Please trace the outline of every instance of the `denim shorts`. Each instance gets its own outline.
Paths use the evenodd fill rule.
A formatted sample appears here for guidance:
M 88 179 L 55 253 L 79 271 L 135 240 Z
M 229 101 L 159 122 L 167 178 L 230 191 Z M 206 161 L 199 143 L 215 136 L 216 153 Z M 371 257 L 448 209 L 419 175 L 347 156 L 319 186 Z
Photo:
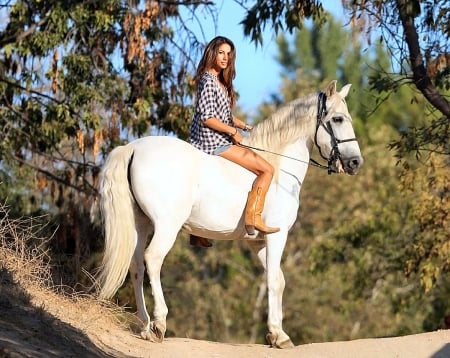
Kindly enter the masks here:
M 219 155 L 229 149 L 232 145 L 233 144 L 227 144 L 225 145 L 224 145 L 215 149 L 213 153 L 213 155 Z

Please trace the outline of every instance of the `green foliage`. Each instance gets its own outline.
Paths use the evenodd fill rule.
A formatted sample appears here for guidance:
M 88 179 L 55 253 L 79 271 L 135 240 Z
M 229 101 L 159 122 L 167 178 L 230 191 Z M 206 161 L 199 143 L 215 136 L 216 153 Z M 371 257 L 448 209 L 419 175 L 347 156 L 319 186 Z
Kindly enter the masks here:
M 294 29 L 298 29 L 302 27 L 305 18 L 314 18 L 320 21 L 323 21 L 322 15 L 323 9 L 321 2 L 312 0 L 269 0 L 271 1 L 256 2 L 248 11 L 244 19 L 241 23 L 244 29 L 244 34 L 248 36 L 256 43 L 263 43 L 262 33 L 265 27 L 270 25 L 276 34 L 282 31 L 286 30 L 292 33 Z
M 399 158 L 407 158 L 409 153 L 414 153 L 418 160 L 428 152 L 434 152 L 442 155 L 446 155 L 450 153 L 450 144 L 448 140 L 450 133 L 450 123 L 447 118 L 443 117 L 432 119 L 429 123 L 419 126 L 410 128 L 408 131 L 403 132 L 400 139 L 391 143 L 390 146 L 395 149 Z
M 34 205 L 50 207 L 55 206 L 44 193 L 53 190 L 52 186 L 61 184 L 95 196 L 95 180 L 103 155 L 122 142 L 150 133 L 151 128 L 174 133 L 186 138 L 191 113 L 189 106 L 184 103 L 193 90 L 192 84 L 184 78 L 188 68 L 182 63 L 193 63 L 190 57 L 198 50 L 199 42 L 175 44 L 170 26 L 180 17 L 175 5 L 169 12 L 167 6 L 154 2 L 142 4 L 138 7 L 114 0 L 97 3 L 74 1 L 26 2 L 18 0 L 7 5 L 8 22 L 0 31 L 0 103 L 0 123 L 2 127 L 0 159 L 12 165 L 26 165 L 47 178 L 38 181 L 42 186 L 42 200 L 34 201 Z M 176 64 L 173 58 L 181 53 L 181 64 Z M 24 187 L 24 192 L 32 190 L 32 181 Z M 66 175 L 70 172 L 78 175 Z
M 410 274 L 414 272 L 419 274 L 421 283 L 427 293 L 436 285 L 441 276 L 450 273 L 450 243 L 449 239 L 450 227 L 450 185 L 448 179 L 448 172 L 450 165 L 448 158 L 443 158 L 434 154 L 428 158 L 426 165 L 416 165 L 405 172 L 402 178 L 402 190 L 411 196 L 412 205 L 410 222 L 415 223 L 408 228 L 407 235 L 412 238 L 409 247 L 406 273 Z
M 386 98 L 393 92 L 404 86 L 414 86 L 420 93 L 411 95 L 411 102 L 417 101 L 424 102 L 424 110 L 427 120 L 418 122 L 408 131 L 404 130 L 404 135 L 392 145 L 399 150 L 397 155 L 406 156 L 410 151 L 418 153 L 431 151 L 447 155 L 450 154 L 448 146 L 448 126 L 450 115 L 450 103 L 448 99 L 448 93 L 450 86 L 449 66 L 450 58 L 448 51 L 449 27 L 448 15 L 450 8 L 448 1 L 440 0 L 431 2 L 424 0 L 419 1 L 388 1 L 384 2 L 372 1 L 356 2 L 350 1 L 344 2 L 351 16 L 355 31 L 363 33 L 370 41 L 374 34 L 390 47 L 392 71 L 379 70 L 371 75 L 371 86 Z M 381 18 L 374 15 L 382 14 Z

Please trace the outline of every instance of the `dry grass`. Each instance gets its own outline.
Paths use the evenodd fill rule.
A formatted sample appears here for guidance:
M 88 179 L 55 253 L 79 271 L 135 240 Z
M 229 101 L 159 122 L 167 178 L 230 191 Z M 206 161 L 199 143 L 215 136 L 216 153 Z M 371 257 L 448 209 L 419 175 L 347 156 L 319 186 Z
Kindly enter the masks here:
M 105 354 L 105 350 L 110 351 L 115 341 L 129 337 L 131 333 L 125 331 L 136 325 L 136 317 L 112 302 L 101 301 L 94 295 L 77 292 L 71 287 L 55 285 L 52 275 L 53 269 L 49 245 L 52 238 L 44 236 L 49 222 L 48 217 L 27 217 L 15 218 L 11 216 L 7 205 L 0 203 L 0 357 L 23 357 L 44 358 L 58 356 L 77 356 L 108 357 L 116 355 Z
M 133 317 L 122 308 L 109 301 L 101 301 L 95 295 L 79 293 L 67 286 L 55 285 L 52 279 L 51 254 L 48 248 L 51 238 L 42 236 L 48 222 L 46 217 L 33 217 L 11 218 L 8 206 L 0 203 L 0 283 L 4 289 L 0 289 L 0 296 L 15 302 L 31 303 L 36 309 L 48 311 L 57 318 L 67 319 L 67 317 L 60 317 L 68 307 L 72 315 L 69 319 L 77 322 L 70 322 L 81 328 L 87 328 L 99 319 L 107 320 L 114 324 L 128 327 L 135 324 Z
M 0 269 L 12 273 L 17 282 L 25 286 L 31 283 L 41 287 L 49 287 L 52 285 L 50 263 L 50 256 L 46 247 L 50 238 L 45 238 L 40 236 L 45 226 L 43 217 L 33 218 L 11 218 L 9 208 L 4 204 L 0 204 Z

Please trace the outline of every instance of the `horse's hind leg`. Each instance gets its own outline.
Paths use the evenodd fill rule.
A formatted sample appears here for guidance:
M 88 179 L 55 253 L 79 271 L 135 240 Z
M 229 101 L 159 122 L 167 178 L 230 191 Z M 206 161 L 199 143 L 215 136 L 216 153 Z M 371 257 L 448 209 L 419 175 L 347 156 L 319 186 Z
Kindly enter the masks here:
M 137 239 L 137 243 L 134 254 L 131 261 L 129 270 L 131 279 L 133 285 L 137 309 L 137 314 L 144 331 L 148 331 L 150 326 L 150 317 L 147 311 L 145 301 L 143 286 L 145 272 L 144 257 L 144 252 L 146 244 L 151 227 L 151 223 L 149 219 L 140 212 L 135 212 L 135 220 Z
M 155 231 L 152 239 L 144 255 L 148 275 L 149 275 L 153 298 L 154 298 L 154 320 L 147 329 L 141 332 L 141 336 L 146 339 L 157 342 L 163 342 L 166 329 L 166 318 L 168 313 L 168 309 L 164 297 L 161 283 L 160 274 L 163 261 L 175 242 L 178 232 L 181 228 L 181 224 L 177 226 L 174 222 L 162 224 L 155 224 Z

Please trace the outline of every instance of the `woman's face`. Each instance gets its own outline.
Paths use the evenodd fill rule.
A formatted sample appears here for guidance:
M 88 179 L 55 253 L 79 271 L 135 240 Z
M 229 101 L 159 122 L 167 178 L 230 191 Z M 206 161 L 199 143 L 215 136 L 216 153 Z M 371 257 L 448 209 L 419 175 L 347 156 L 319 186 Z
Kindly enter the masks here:
M 229 60 L 231 51 L 231 47 L 229 44 L 225 43 L 221 45 L 220 44 L 216 57 L 215 61 L 211 70 L 215 72 L 217 76 L 222 70 L 223 70 L 227 68 L 229 64 Z

